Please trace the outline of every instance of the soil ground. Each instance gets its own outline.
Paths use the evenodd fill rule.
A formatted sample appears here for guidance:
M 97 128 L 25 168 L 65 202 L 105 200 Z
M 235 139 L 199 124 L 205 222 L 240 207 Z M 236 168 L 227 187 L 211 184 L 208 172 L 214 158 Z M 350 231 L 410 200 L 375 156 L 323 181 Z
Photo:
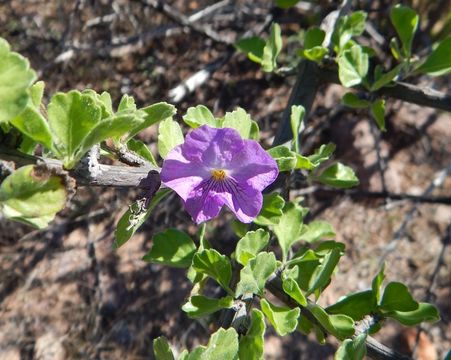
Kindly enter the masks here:
M 177 351 L 206 343 L 212 328 L 209 324 L 188 319 L 179 309 L 191 289 L 183 271 L 145 263 L 140 259 L 150 247 L 153 234 L 172 225 L 195 235 L 196 231 L 175 195 L 166 200 L 132 239 L 119 250 L 113 249 L 115 223 L 138 194 L 130 189 L 80 188 L 70 204 L 47 229 L 39 231 L 2 219 L 0 223 L 0 360 L 33 359 L 152 359 L 152 339 L 164 334 Z M 171 100 L 168 92 L 182 81 L 211 62 L 224 57 L 228 48 L 192 31 L 175 25 L 171 19 L 141 1 L 10 1 L 0 2 L 0 35 L 8 40 L 14 49 L 28 58 L 46 84 L 46 98 L 57 91 L 91 88 L 110 91 L 116 103 L 124 92 L 133 95 L 139 105 Z M 451 207 L 446 205 L 354 197 L 326 192 L 306 191 L 307 185 L 297 179 L 292 196 L 304 193 L 306 206 L 311 208 L 309 220 L 318 219 L 330 221 L 336 230 L 337 240 L 346 243 L 346 253 L 330 286 L 321 298 L 322 305 L 330 304 L 347 293 L 368 288 L 381 263 L 385 259 L 387 280 L 405 282 L 420 301 L 429 300 L 438 306 L 442 317 L 440 322 L 408 330 L 389 322 L 376 338 L 406 354 L 416 348 L 416 359 L 442 359 L 451 347 L 451 279 L 450 275 L 451 251 L 444 238 L 451 218 Z M 381 191 L 383 187 L 377 148 L 382 159 L 384 183 L 387 190 L 394 193 L 423 194 L 440 171 L 451 167 L 451 117 L 449 113 L 387 99 L 387 132 L 380 135 L 366 111 L 354 111 L 339 105 L 345 90 L 336 84 L 321 87 L 307 125 L 304 150 L 309 153 L 319 144 L 331 141 L 337 145 L 336 159 L 353 167 L 361 181 L 360 190 Z M 263 130 L 264 144 L 270 145 L 295 78 L 264 74 L 242 55 L 235 54 L 205 83 L 177 104 L 179 120 L 188 107 L 204 103 L 219 116 L 240 106 L 247 110 Z M 263 22 L 270 9 L 270 2 L 236 1 L 235 7 L 225 6 L 203 21 L 230 40 Z M 315 339 L 297 334 L 280 338 L 269 328 L 265 348 L 266 359 L 331 359 L 338 343 L 331 338 L 321 347 Z M 334 5 L 323 0 L 309 10 L 273 13 L 286 33 L 295 34 L 298 30 L 317 23 Z M 237 239 L 225 221 L 227 214 L 209 224 L 208 239 L 219 249 L 231 252 Z M 168 1 L 183 14 L 192 14 L 215 2 L 211 1 Z M 425 77 L 412 79 L 417 84 L 447 91 L 447 82 Z M 450 196 L 451 179 L 448 175 L 442 185 L 434 189 L 430 196 Z M 155 147 L 155 128 L 142 133 L 142 140 Z M 421 15 L 434 20 L 434 11 L 426 6 Z M 381 29 L 384 39 L 393 36 L 393 29 Z M 286 40 L 289 50 L 297 40 L 293 36 Z M 383 18 L 383 13 L 378 12 L 371 18 L 376 22 Z M 375 8 L 384 9 L 385 2 L 373 2 Z M 170 25 L 176 30 L 161 36 Z M 281 60 L 291 63 L 290 53 Z M 387 43 L 380 48 L 387 51 Z

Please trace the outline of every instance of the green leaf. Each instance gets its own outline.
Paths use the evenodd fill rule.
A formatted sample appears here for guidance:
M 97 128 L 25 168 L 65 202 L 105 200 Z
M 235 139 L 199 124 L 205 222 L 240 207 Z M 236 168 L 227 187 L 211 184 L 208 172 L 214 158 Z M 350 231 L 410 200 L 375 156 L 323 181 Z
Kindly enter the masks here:
M 355 333 L 354 326 L 354 321 L 348 316 L 339 314 L 335 315 L 328 315 L 325 310 L 318 305 L 314 303 L 309 303 L 307 306 L 308 309 L 323 327 L 327 332 L 333 335 L 339 339 L 343 339 L 351 336 Z
M 413 298 L 408 289 L 404 284 L 397 282 L 390 282 L 386 287 L 380 303 L 380 308 L 385 311 L 402 311 L 404 312 L 418 310 L 419 305 Z
M 128 140 L 133 137 L 137 134 L 144 129 L 149 127 L 155 124 L 167 119 L 171 119 L 177 112 L 176 108 L 172 105 L 165 102 L 160 102 L 146 107 L 141 109 L 141 110 L 145 115 L 142 123 L 130 130 L 129 134 L 126 140 Z
M 15 127 L 21 132 L 34 141 L 43 145 L 48 149 L 51 150 L 53 149 L 52 140 L 52 135 L 49 128 L 48 123 L 35 106 L 30 102 L 21 113 L 14 118 L 10 119 L 10 123 Z
M 307 300 L 295 279 L 289 277 L 285 277 L 282 284 L 284 292 L 290 296 L 292 298 L 299 304 L 304 307 L 307 306 Z
M 205 316 L 213 313 L 218 311 L 222 309 L 231 308 L 233 305 L 234 299 L 229 296 L 218 299 L 216 298 L 210 298 L 200 295 L 191 296 L 187 303 L 182 306 L 182 310 L 187 313 L 190 318 L 197 318 Z
M 153 210 L 159 202 L 172 192 L 168 189 L 161 189 L 155 194 L 150 203 L 145 211 L 139 211 L 139 204 L 136 202 L 126 211 L 119 221 L 116 228 L 115 233 L 115 240 L 114 247 L 118 248 L 127 242 L 134 234 L 138 229 L 149 217 Z
M 231 279 L 232 273 L 230 260 L 224 255 L 222 255 L 214 249 L 207 249 L 202 251 L 195 254 L 193 258 L 192 266 L 196 271 L 207 275 L 211 277 L 221 285 L 225 289 L 231 292 L 229 287 L 229 283 Z
M 308 294 L 314 293 L 317 289 L 321 292 L 329 283 L 334 270 L 338 263 L 341 256 L 341 253 L 339 249 L 334 249 L 326 255 L 319 266 L 315 270 L 309 282 L 309 287 Z
M 158 149 L 160 156 L 164 159 L 171 150 L 178 145 L 182 144 L 184 141 L 183 133 L 179 124 L 170 118 L 168 118 L 160 123 L 159 127 L 158 144 Z
M 345 51 L 338 57 L 339 75 L 340 82 L 347 87 L 351 87 L 362 83 L 368 72 L 369 58 L 367 54 L 363 52 L 362 47 L 358 45 L 353 45 L 350 49 Z
M 257 36 L 252 36 L 254 37 L 243 38 L 239 40 L 235 43 L 235 47 L 240 51 L 246 54 L 250 60 L 260 64 L 262 63 L 263 53 L 265 47 L 266 41 L 261 38 Z
M 305 226 L 304 224 L 304 228 L 300 238 L 307 242 L 315 242 L 322 239 L 327 238 L 332 238 L 336 235 L 332 225 L 330 223 L 323 221 L 314 221 Z
M 276 0 L 275 2 L 278 7 L 286 9 L 292 7 L 297 4 L 300 0 Z
M 359 181 L 354 172 L 353 169 L 340 163 L 335 163 L 324 170 L 315 180 L 325 185 L 326 185 L 338 188 L 349 188 L 358 185 Z
M 304 119 L 305 113 L 305 108 L 301 105 L 293 105 L 291 108 L 291 114 L 290 119 L 291 127 L 293 135 L 293 150 L 297 153 L 299 153 L 299 136 L 301 129 L 301 125 Z
M 249 139 L 258 140 L 259 134 L 259 129 L 258 125 L 255 121 L 251 119 L 250 115 L 244 110 L 242 108 L 238 107 L 235 111 L 226 113 L 222 122 L 221 127 L 226 128 L 230 128 L 234 129 L 238 131 L 242 138 Z
M 151 249 L 143 258 L 144 261 L 155 263 L 164 264 L 170 266 L 182 268 L 188 268 L 191 264 L 196 248 L 195 244 L 189 236 L 180 230 L 174 229 L 167 229 L 166 231 L 156 234 L 153 238 L 153 245 Z
M 315 47 L 308 49 L 301 49 L 298 54 L 300 56 L 312 61 L 319 62 L 323 59 L 328 52 L 328 49 L 322 46 L 315 46 Z
M 336 303 L 326 308 L 326 311 L 331 314 L 343 314 L 349 316 L 356 321 L 362 320 L 365 316 L 370 314 L 376 310 L 377 306 L 377 300 L 373 291 L 371 290 L 364 291 L 350 294 L 342 298 Z
M 29 100 L 29 95 L 27 91 L 36 78 L 36 74 L 30 67 L 28 60 L 19 54 L 11 51 L 8 42 L 0 37 L 0 123 L 8 121 L 18 115 L 26 106 Z
M 420 303 L 417 309 L 412 311 L 408 311 L 404 312 L 398 311 L 391 312 L 385 315 L 389 317 L 393 318 L 402 324 L 408 326 L 414 326 L 426 321 L 429 322 L 435 322 L 440 320 L 440 315 L 437 308 L 433 305 L 428 303 Z
M 334 357 L 334 360 L 363 360 L 366 355 L 366 347 L 365 343 L 367 335 L 366 333 L 362 333 L 353 339 L 345 339 L 338 349 Z
M 196 128 L 204 125 L 208 125 L 211 127 L 219 127 L 220 123 L 213 115 L 207 107 L 203 105 L 199 105 L 197 106 L 188 108 L 186 113 L 183 117 L 184 122 L 192 128 Z
M 384 275 L 385 267 L 385 263 L 383 263 L 377 275 L 373 278 L 372 283 L 372 290 L 376 299 L 376 302 L 379 303 L 381 294 L 381 286 L 385 278 L 385 273 Z
M 386 131 L 385 124 L 385 100 L 381 99 L 378 99 L 371 104 L 370 111 L 378 126 L 381 131 Z
M 370 91 L 376 91 L 393 81 L 399 74 L 404 65 L 405 64 L 398 64 L 398 65 L 388 72 L 384 74 L 382 73 L 378 73 L 375 75 L 375 79 L 374 83 L 370 86 Z
M 282 251 L 283 262 L 285 262 L 287 259 L 288 252 L 293 244 L 300 239 L 299 238 L 303 224 L 303 218 L 306 214 L 306 210 L 300 206 L 292 202 L 287 202 L 283 210 L 283 214 L 280 219 L 278 224 L 274 225 L 273 230 L 277 238 Z
M 409 7 L 398 4 L 391 9 L 390 13 L 390 17 L 391 21 L 395 28 L 402 43 L 403 54 L 405 58 L 410 58 L 411 52 L 412 41 L 415 33 L 418 26 L 419 20 L 417 13 Z
M 39 109 L 40 105 L 41 105 L 42 99 L 44 92 L 45 84 L 43 81 L 39 81 L 35 83 L 29 88 L 29 91 L 31 103 L 34 106 Z
M 273 23 L 271 27 L 269 40 L 267 40 L 263 50 L 262 63 L 262 70 L 265 72 L 270 72 L 274 71 L 277 67 L 277 58 L 282 48 L 282 42 L 281 31 L 280 27 L 277 23 Z
M 261 211 L 257 217 L 254 221 L 255 224 L 263 226 L 268 226 L 276 224 L 280 221 L 280 217 L 281 217 L 283 213 L 282 209 L 284 208 L 285 202 L 281 196 L 276 193 L 269 194 L 263 194 L 263 203 Z
M 451 73 L 451 36 L 441 41 L 438 45 L 427 58 L 426 61 L 416 70 L 422 73 L 428 74 L 432 76 L 438 76 L 445 75 Z
M 133 97 L 126 94 L 125 93 L 122 97 L 118 106 L 117 112 L 126 111 L 124 110 L 129 110 L 133 111 L 137 110 L 137 109 L 134 98 Z
M 91 129 L 91 130 L 82 141 L 71 162 L 65 166 L 69 168 L 73 166 L 75 162 L 79 161 L 87 151 L 88 151 L 95 145 L 109 138 L 119 138 L 126 133 L 132 128 L 138 124 L 142 123 L 142 119 L 133 113 L 126 113 L 124 114 L 118 114 L 102 120 Z
M 264 347 L 264 337 L 266 326 L 264 320 L 264 316 L 262 312 L 257 309 L 252 309 L 251 316 L 251 322 L 248 330 L 246 335 L 241 337 L 239 344 L 239 359 L 248 359 L 259 360 L 263 359 Z
M 314 167 L 316 167 L 323 163 L 323 162 L 328 160 L 335 150 L 336 146 L 332 143 L 330 143 L 326 145 L 321 145 L 319 149 L 317 149 L 313 155 L 309 156 L 308 155 L 308 160 L 312 163 Z
M 56 213 L 64 208 L 67 200 L 67 194 L 64 182 L 61 177 L 52 174 L 32 165 L 27 165 L 16 170 L 4 180 L 0 186 L 0 208 L 5 216 L 14 220 L 22 221 L 28 224 L 41 228 L 45 227 L 54 217 Z
M 258 229 L 257 231 L 251 231 L 247 232 L 245 236 L 237 242 L 236 251 L 236 258 L 237 262 L 244 266 L 248 263 L 248 261 L 256 256 L 260 251 L 266 247 L 269 241 L 269 233 L 262 229 Z
M 399 48 L 399 44 L 396 38 L 392 38 L 390 41 L 390 49 L 393 56 L 396 60 L 401 61 L 402 61 L 401 49 Z
M 317 46 L 321 46 L 324 40 L 325 36 L 325 32 L 319 28 L 315 27 L 308 29 L 305 34 L 304 44 L 304 48 L 306 49 L 310 49 Z
M 154 355 L 156 360 L 174 360 L 174 356 L 168 342 L 166 338 L 162 336 L 159 337 L 153 340 L 153 349 Z
M 126 144 L 127 148 L 131 151 L 135 153 L 142 158 L 148 161 L 156 167 L 158 167 L 158 165 L 152 153 L 147 145 L 143 142 L 132 138 L 132 139 L 128 140 Z
M 268 152 L 273 158 L 276 162 L 280 171 L 289 171 L 295 168 L 297 164 L 297 158 L 296 153 L 292 151 L 287 147 L 283 145 L 279 145 L 268 150 Z
M 356 94 L 349 92 L 342 97 L 342 103 L 347 106 L 352 108 L 361 109 L 368 108 L 371 104 L 368 100 L 360 99 Z
M 300 309 L 298 308 L 291 309 L 285 306 L 281 307 L 274 305 L 265 299 L 261 299 L 260 304 L 262 310 L 265 315 L 278 334 L 281 336 L 283 336 L 294 331 L 297 326 L 297 320 L 300 314 Z
M 199 358 L 196 357 L 192 359 L 210 360 L 214 359 L 221 360 L 219 359 L 228 360 L 238 360 L 238 348 L 239 350 L 238 335 L 233 327 L 226 330 L 221 328 L 211 336 L 210 340 L 205 350 Z
M 90 94 L 82 94 L 78 91 L 74 90 L 67 93 L 59 93 L 53 96 L 48 106 L 48 115 L 49 123 L 53 136 L 53 141 L 56 148 L 63 159 L 66 167 L 70 168 L 74 166 L 74 161 L 75 153 L 91 130 L 98 124 L 101 118 L 101 108 L 96 102 Z
M 254 258 L 250 260 L 240 273 L 240 280 L 237 285 L 236 290 L 236 297 L 250 293 L 256 294 L 262 296 L 265 286 L 266 281 L 269 277 L 277 268 L 276 259 L 274 253 L 261 252 Z
M 357 11 L 349 15 L 341 17 L 335 30 L 332 37 L 332 41 L 336 46 L 336 50 L 338 54 L 348 43 L 352 37 L 361 35 L 365 28 L 365 23 L 367 15 L 364 11 Z

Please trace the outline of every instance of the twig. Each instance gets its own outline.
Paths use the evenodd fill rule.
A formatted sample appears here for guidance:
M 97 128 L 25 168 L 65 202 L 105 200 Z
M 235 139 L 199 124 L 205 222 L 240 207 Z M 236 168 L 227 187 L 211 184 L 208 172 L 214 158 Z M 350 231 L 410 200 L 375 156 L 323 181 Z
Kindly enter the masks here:
M 451 95 L 426 87 L 421 87 L 403 82 L 396 82 L 394 86 L 388 87 L 384 87 L 377 91 L 376 94 L 382 96 L 386 96 L 415 104 L 439 109 L 451 112 Z M 330 83 L 341 84 L 338 77 L 338 73 L 336 68 L 331 69 L 331 68 L 322 67 L 319 73 L 320 79 L 322 83 Z M 366 91 L 363 87 L 355 87 L 360 90 Z
M 90 172 L 89 167 L 81 167 L 68 171 L 69 175 L 77 181 L 77 185 L 94 186 L 125 187 L 140 187 L 143 181 L 148 175 L 150 171 L 159 172 L 159 169 L 148 163 L 144 166 L 138 167 L 99 164 L 97 169 L 98 173 L 95 177 Z M 63 163 L 59 160 L 46 158 L 24 154 L 10 149 L 0 148 L 0 159 L 8 161 L 12 161 L 21 166 L 32 164 L 40 164 L 50 169 L 63 170 Z
M 305 119 L 307 119 L 312 107 L 320 81 L 319 67 L 317 63 L 303 59 L 298 66 L 298 72 L 296 82 L 291 92 L 289 99 L 282 116 L 281 124 L 278 129 L 272 145 L 275 146 L 285 143 L 293 138 L 290 121 L 291 109 L 293 105 L 302 105 L 305 109 Z M 350 5 L 350 0 L 344 0 L 340 8 L 332 12 L 325 17 L 321 26 L 326 33 L 325 38 L 322 45 L 328 48 L 331 42 L 331 37 L 340 16 L 345 13 Z
M 427 203 L 438 204 L 451 205 L 451 197 L 447 196 L 413 195 L 415 194 L 401 193 L 395 193 L 387 191 L 371 191 L 356 189 L 347 190 L 337 189 L 333 189 L 315 185 L 309 187 L 296 190 L 293 190 L 293 194 L 297 196 L 302 196 L 310 194 L 319 193 L 327 195 L 338 196 L 342 195 L 359 198 L 389 198 L 392 200 L 411 201 L 417 203 Z
M 181 101 L 190 93 L 205 83 L 212 75 L 215 72 L 228 62 L 235 53 L 236 51 L 233 46 L 229 46 L 226 54 L 219 57 L 205 66 L 205 67 L 192 75 L 174 88 L 170 90 L 168 94 L 171 101 L 177 103 Z M 259 34 L 267 27 L 268 27 L 272 20 L 272 16 L 268 15 L 263 23 L 258 30 L 254 34 Z M 248 37 L 252 35 L 253 31 L 248 31 L 241 37 Z
M 314 324 L 320 327 L 325 334 L 327 332 L 308 309 L 300 306 L 283 291 L 282 282 L 281 278 L 277 274 L 273 274 L 266 283 L 265 288 L 281 301 L 292 308 L 299 307 L 301 308 L 301 314 Z M 366 344 L 367 354 L 370 358 L 377 360 L 409 360 L 410 357 L 400 354 L 380 343 L 372 337 L 367 336 Z
M 215 31 L 205 26 L 193 22 L 186 16 L 181 13 L 176 9 L 171 6 L 165 2 L 160 0 L 141 0 L 142 3 L 151 6 L 157 10 L 162 12 L 169 18 L 185 27 L 186 27 L 198 33 L 208 37 L 216 42 L 228 45 L 230 45 L 234 42 L 230 40 L 223 37 Z

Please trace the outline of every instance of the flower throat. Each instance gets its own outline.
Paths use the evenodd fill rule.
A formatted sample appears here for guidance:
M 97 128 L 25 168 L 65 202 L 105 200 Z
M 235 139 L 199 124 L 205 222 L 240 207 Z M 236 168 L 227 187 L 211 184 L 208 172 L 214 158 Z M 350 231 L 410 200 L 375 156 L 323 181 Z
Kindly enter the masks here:
M 211 171 L 211 174 L 214 180 L 218 181 L 222 181 L 226 178 L 226 174 L 224 170 L 220 169 L 215 169 Z

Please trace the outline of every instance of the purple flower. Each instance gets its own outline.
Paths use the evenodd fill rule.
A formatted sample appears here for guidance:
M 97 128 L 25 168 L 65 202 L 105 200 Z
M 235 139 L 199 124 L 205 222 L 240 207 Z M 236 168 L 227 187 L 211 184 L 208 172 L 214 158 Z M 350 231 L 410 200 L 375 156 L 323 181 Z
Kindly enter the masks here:
M 250 223 L 259 213 L 262 206 L 262 190 L 272 183 L 278 175 L 278 168 L 276 163 L 273 159 L 256 141 L 242 139 L 236 130 L 228 128 L 214 128 L 204 125 L 194 130 L 186 136 L 185 142 L 171 150 L 164 161 L 161 173 L 161 179 L 164 184 L 175 191 L 184 201 L 186 209 L 196 223 L 204 222 L 217 216 L 224 204 L 233 212 L 241 222 Z

